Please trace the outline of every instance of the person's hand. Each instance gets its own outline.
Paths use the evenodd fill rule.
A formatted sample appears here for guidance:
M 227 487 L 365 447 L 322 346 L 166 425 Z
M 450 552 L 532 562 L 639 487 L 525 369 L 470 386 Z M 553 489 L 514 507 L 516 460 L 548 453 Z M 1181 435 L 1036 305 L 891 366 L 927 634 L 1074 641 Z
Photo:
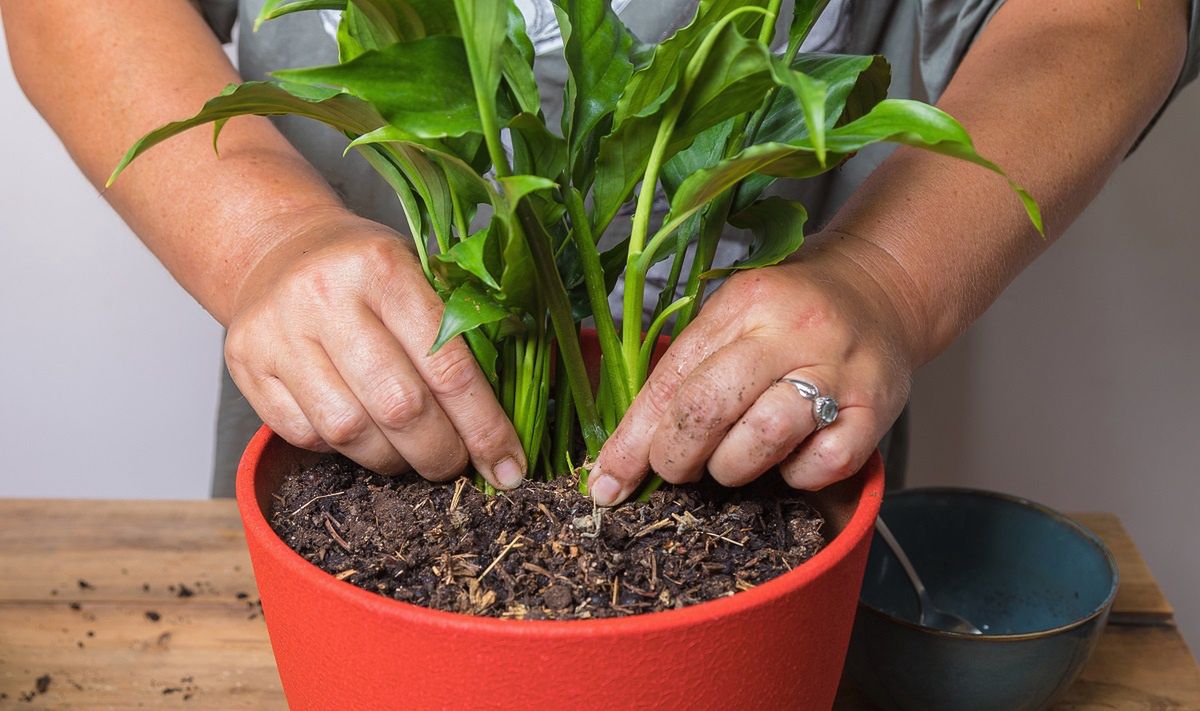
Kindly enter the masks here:
M 397 473 L 411 468 L 429 480 L 446 480 L 460 474 L 469 463 L 497 488 L 510 489 L 521 483 L 527 464 L 517 436 L 466 344 L 458 337 L 430 356 L 444 306 L 426 280 L 410 243 L 384 226 L 339 210 L 308 216 L 282 228 L 295 232 L 261 259 L 238 288 L 224 351 L 232 378 L 264 422 L 291 444 L 317 451 L 338 451 L 378 473 Z
M 915 323 L 897 293 L 904 279 L 896 277 L 896 264 L 874 247 L 840 234 L 814 238 L 800 257 L 781 265 L 736 274 L 716 291 L 689 327 L 673 342 L 598 457 L 589 485 L 599 505 L 612 505 L 632 494 L 650 470 L 672 483 L 697 481 L 705 472 L 728 487 L 746 484 L 778 464 L 785 482 L 798 489 L 815 490 L 854 474 L 866 461 L 907 402 L 914 360 L 912 340 Z M 841 411 L 833 424 L 817 432 L 812 404 L 782 377 L 805 380 L 839 401 Z

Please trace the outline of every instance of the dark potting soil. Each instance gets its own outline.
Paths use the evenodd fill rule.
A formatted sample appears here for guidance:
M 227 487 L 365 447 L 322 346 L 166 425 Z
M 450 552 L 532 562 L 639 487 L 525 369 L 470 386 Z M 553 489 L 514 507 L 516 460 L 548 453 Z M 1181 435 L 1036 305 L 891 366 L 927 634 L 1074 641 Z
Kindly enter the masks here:
M 413 474 L 384 478 L 341 457 L 332 456 L 286 477 L 274 499 L 270 520 L 275 532 L 304 558 L 342 580 L 395 599 L 442 610 L 485 616 L 536 619 L 580 619 L 620 616 L 681 607 L 725 596 L 759 585 L 807 561 L 824 546 L 821 515 L 799 493 L 767 480 L 741 489 L 725 489 L 714 484 L 679 487 L 664 486 L 647 501 L 597 511 L 572 477 L 526 484 L 514 491 L 487 497 L 463 479 L 450 484 L 432 484 Z

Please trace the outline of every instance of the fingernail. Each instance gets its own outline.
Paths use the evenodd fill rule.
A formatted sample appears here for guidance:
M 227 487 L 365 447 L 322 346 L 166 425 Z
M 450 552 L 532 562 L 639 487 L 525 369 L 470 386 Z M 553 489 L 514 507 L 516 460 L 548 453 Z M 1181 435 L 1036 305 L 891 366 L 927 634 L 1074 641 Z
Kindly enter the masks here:
M 523 482 L 524 476 L 520 467 L 514 459 L 510 457 L 503 460 L 494 467 L 493 473 L 500 487 L 504 489 L 512 489 L 517 487 Z
M 605 474 L 600 475 L 589 480 L 589 489 L 595 503 L 599 506 L 611 506 L 615 504 L 621 492 L 621 487 L 618 481 L 614 478 Z

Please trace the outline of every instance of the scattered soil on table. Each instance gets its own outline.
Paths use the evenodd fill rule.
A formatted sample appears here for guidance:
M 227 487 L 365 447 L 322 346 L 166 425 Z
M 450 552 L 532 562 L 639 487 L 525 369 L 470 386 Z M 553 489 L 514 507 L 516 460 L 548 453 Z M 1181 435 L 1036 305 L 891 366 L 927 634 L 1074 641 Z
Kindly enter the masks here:
M 278 535 L 303 557 L 338 578 L 389 597 L 437 609 L 484 616 L 538 619 L 580 619 L 629 615 L 687 606 L 752 588 L 805 562 L 824 546 L 821 515 L 798 493 L 769 478 L 748 487 L 729 490 L 713 484 L 660 488 L 648 502 L 597 510 L 570 476 L 547 483 L 528 483 L 514 491 L 487 498 L 464 478 L 450 484 L 432 484 L 413 474 L 384 478 L 336 455 L 286 477 L 274 499 L 270 520 Z

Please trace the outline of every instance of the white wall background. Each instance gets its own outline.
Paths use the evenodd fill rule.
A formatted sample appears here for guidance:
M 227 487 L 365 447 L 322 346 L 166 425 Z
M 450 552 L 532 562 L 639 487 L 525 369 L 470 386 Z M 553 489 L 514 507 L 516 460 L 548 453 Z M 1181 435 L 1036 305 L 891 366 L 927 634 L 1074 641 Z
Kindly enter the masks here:
M 12 74 L 5 49 L 0 49 L 0 236 L 0 462 L 0 496 L 199 498 L 208 496 L 213 453 L 213 428 L 221 354 L 221 329 L 169 276 L 76 169 L 62 145 L 22 95 Z
M 1192 87 L 1168 111 L 1158 128 L 1067 236 L 1021 278 L 965 338 L 920 376 L 914 398 L 913 482 L 982 486 L 1025 495 L 1065 510 L 1111 510 L 1122 516 L 1175 605 L 1192 646 L 1200 646 L 1200 542 L 1196 521 L 1200 495 L 1200 278 L 1200 87 Z M 77 172 L 55 137 L 21 95 L 5 56 L 0 69 L 0 348 L 0 496 L 200 498 L 208 494 L 221 344 L 221 330 L 171 279 Z

